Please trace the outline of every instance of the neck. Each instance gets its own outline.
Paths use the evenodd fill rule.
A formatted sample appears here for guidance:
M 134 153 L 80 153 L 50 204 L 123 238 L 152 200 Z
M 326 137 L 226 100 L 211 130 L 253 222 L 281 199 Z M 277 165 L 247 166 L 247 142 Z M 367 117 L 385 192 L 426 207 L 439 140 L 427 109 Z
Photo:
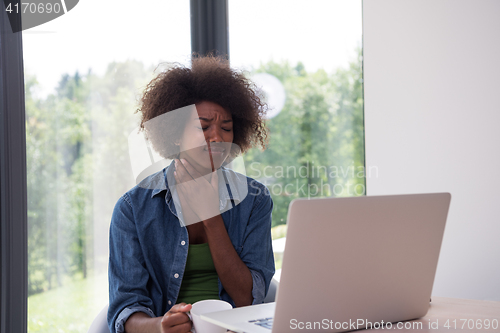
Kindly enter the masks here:
M 182 156 L 184 155 L 180 154 L 178 159 L 184 159 L 188 161 L 192 167 L 208 181 L 210 182 L 211 180 L 212 174 L 215 170 L 212 169 L 214 168 L 206 168 L 192 160 L 187 156 Z

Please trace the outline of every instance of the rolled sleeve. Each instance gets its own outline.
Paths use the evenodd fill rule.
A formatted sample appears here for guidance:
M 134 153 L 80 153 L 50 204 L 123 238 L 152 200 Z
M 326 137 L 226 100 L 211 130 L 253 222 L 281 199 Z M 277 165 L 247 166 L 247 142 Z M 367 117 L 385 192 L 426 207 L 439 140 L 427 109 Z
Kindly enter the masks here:
M 252 276 L 253 285 L 252 288 L 252 294 L 253 300 L 252 304 L 258 304 L 263 303 L 264 300 L 266 295 L 266 287 L 264 279 L 261 274 L 254 270 L 250 269 L 250 272 Z
M 120 313 L 115 321 L 115 329 L 116 333 L 124 333 L 125 331 L 124 327 L 127 320 L 132 314 L 138 312 L 142 312 L 150 316 L 151 317 L 155 317 L 155 316 L 152 310 L 146 307 L 138 305 L 130 307 L 128 307 L 121 311 L 121 313 Z

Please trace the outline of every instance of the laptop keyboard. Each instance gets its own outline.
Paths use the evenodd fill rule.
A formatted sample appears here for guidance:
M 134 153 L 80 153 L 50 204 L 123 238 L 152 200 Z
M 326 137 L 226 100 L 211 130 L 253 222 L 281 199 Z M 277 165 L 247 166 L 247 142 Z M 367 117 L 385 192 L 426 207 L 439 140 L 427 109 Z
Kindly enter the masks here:
M 255 324 L 264 328 L 270 329 L 272 328 L 273 318 L 271 317 L 267 318 L 265 318 L 253 320 L 248 321 L 251 323 L 255 323 Z

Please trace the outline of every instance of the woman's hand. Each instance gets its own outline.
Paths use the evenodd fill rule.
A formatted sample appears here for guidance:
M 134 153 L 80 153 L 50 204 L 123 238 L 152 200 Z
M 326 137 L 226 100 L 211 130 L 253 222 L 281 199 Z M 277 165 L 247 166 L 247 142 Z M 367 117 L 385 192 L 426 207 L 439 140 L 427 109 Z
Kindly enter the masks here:
M 200 219 L 194 222 L 203 221 L 204 231 L 205 231 L 211 254 L 217 274 L 223 286 L 233 300 L 236 306 L 243 306 L 252 304 L 253 299 L 252 292 L 253 280 L 250 270 L 237 254 L 225 227 L 224 222 L 220 214 L 219 206 L 218 183 L 217 171 L 211 173 L 211 177 L 209 181 L 194 169 L 194 167 L 185 160 L 176 161 L 176 171 L 174 174 L 177 185 L 177 189 L 183 208 L 183 212 L 189 212 L 190 208 Z M 188 221 L 184 224 L 189 225 L 189 218 Z
M 189 333 L 192 327 L 192 323 L 186 312 L 191 311 L 192 305 L 190 304 L 180 303 L 175 305 L 162 317 L 151 317 L 145 313 L 141 312 L 135 312 L 129 317 L 125 323 L 125 332 L 130 333 L 149 333 L 153 332 L 166 333 Z
M 162 317 L 161 322 L 161 333 L 186 333 L 190 332 L 192 327 L 192 323 L 186 312 L 190 311 L 193 305 L 184 303 L 180 303 L 175 305 Z
M 210 173 L 211 177 L 209 181 L 203 176 L 185 159 L 175 160 L 175 169 L 174 176 L 176 180 L 176 188 L 184 211 L 192 210 L 198 219 L 193 220 L 188 218 L 185 222 L 186 225 L 201 221 L 220 215 L 219 204 L 218 181 L 217 171 Z

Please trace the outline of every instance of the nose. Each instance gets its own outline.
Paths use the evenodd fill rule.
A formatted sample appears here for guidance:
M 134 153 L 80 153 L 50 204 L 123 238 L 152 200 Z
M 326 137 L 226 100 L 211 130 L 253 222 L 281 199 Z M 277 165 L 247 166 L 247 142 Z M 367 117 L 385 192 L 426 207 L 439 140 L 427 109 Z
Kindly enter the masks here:
M 206 131 L 205 132 L 205 140 L 208 142 L 223 142 L 222 129 L 221 130 L 220 126 L 210 126 L 208 130 Z

